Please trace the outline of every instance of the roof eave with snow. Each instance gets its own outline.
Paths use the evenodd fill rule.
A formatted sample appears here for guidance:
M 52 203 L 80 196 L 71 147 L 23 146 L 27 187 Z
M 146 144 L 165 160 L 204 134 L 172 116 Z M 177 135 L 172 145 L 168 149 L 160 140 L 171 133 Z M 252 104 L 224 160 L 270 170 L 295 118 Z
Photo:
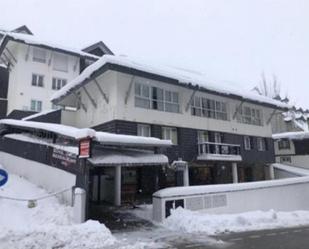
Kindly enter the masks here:
M 213 94 L 240 100 L 243 101 L 266 106 L 272 108 L 280 109 L 281 110 L 286 111 L 291 108 L 288 104 L 284 103 L 262 96 L 257 95 L 251 98 L 242 96 L 234 93 L 227 92 L 222 89 L 222 91 L 218 90 L 210 89 L 197 83 L 184 80 L 180 79 L 176 77 L 171 77 L 168 73 L 164 74 L 160 74 L 154 71 L 148 70 L 142 70 L 141 66 L 133 67 L 121 61 L 120 57 L 114 56 L 104 55 L 102 58 L 84 70 L 81 75 L 74 79 L 68 84 L 54 94 L 51 99 L 52 103 L 59 104 L 67 96 L 92 80 L 109 70 L 117 71 L 134 75 L 138 75 L 142 77 L 150 78 L 176 85 Z
M 309 132 L 301 131 L 297 132 L 289 132 L 273 134 L 272 137 L 275 140 L 285 139 L 292 140 L 302 140 L 309 139 Z
M 44 42 L 40 43 L 39 43 L 35 41 L 31 41 L 31 39 L 24 39 L 18 38 L 13 35 L 3 32 L 2 32 L 4 36 L 0 45 L 0 54 L 2 54 L 2 53 L 9 42 L 11 41 L 24 44 L 26 45 L 30 45 L 36 47 L 42 48 L 55 51 L 55 52 L 64 53 L 73 56 L 75 56 L 87 59 L 94 61 L 98 60 L 100 57 L 81 51 L 74 51 L 69 49 L 65 49 L 60 47 L 58 47 L 55 45 L 45 44 Z

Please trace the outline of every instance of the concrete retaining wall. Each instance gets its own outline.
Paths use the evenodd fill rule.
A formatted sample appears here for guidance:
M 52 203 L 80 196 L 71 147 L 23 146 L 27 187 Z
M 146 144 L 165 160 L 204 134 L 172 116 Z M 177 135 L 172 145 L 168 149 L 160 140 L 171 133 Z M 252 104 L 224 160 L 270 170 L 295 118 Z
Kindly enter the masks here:
M 266 211 L 272 209 L 280 211 L 309 210 L 309 176 L 293 178 L 279 180 L 247 183 L 233 184 L 216 185 L 169 188 L 156 192 L 153 196 L 153 219 L 160 222 L 168 216 L 170 208 L 176 208 L 180 206 L 190 210 L 198 210 L 203 212 L 216 214 L 231 213 L 238 213 L 250 211 L 261 210 Z

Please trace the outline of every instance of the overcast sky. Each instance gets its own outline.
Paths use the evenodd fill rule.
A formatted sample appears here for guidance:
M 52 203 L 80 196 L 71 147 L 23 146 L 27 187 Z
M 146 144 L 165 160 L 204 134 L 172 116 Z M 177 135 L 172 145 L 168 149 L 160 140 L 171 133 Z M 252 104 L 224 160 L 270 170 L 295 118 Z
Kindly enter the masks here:
M 262 71 L 270 81 L 275 74 L 282 86 L 282 95 L 288 94 L 298 106 L 309 108 L 309 45 L 309 0 L 152 0 L 38 0 L 0 0 L 0 27 L 10 29 L 25 24 L 38 36 L 45 40 L 79 48 L 100 40 L 104 41 L 116 54 L 125 54 L 150 61 L 204 72 L 209 78 L 224 81 L 250 90 L 261 81 L 261 75 Z

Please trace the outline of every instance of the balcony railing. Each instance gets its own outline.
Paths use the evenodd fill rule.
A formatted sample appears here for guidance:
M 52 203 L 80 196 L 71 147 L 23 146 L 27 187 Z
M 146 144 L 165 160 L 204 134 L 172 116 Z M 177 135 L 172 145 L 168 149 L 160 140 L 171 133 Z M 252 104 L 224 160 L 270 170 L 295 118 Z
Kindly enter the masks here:
M 215 160 L 236 161 L 241 161 L 242 159 L 240 153 L 240 145 L 234 144 L 215 143 L 211 142 L 204 142 L 198 144 L 198 160 Z

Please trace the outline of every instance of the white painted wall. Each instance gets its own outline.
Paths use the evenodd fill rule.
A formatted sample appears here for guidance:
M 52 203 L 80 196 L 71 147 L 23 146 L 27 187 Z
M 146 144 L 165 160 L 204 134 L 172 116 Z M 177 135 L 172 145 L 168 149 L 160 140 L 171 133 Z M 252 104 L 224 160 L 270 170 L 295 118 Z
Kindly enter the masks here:
M 131 89 L 127 104 L 125 104 L 125 99 L 132 77 L 131 75 L 110 71 L 96 79 L 104 89 L 109 97 L 110 103 L 106 104 L 93 82 L 86 85 L 86 87 L 98 104 L 98 109 L 94 108 L 83 90 L 81 90 L 82 96 L 82 100 L 87 107 L 87 112 L 81 109 L 77 113 L 76 124 L 80 127 L 84 127 L 95 126 L 108 121 L 115 119 L 164 125 L 170 126 L 185 127 L 206 130 L 222 131 L 223 132 L 266 137 L 271 137 L 272 132 L 271 123 L 267 124 L 266 123 L 270 115 L 273 110 L 259 105 L 245 103 L 245 105 L 257 108 L 263 111 L 264 126 L 258 126 L 239 123 L 232 117 L 235 111 L 240 102 L 231 98 L 218 96 L 199 92 L 195 95 L 208 97 L 212 99 L 221 100 L 228 103 L 229 115 L 230 121 L 225 121 L 207 118 L 192 116 L 190 108 L 186 111 L 186 106 L 190 99 L 192 90 L 183 87 L 146 79 L 135 77 L 135 79 L 140 79 L 148 84 L 161 87 L 167 90 L 171 90 L 179 92 L 179 96 L 181 105 L 180 107 L 181 113 L 175 113 L 159 111 L 135 107 L 134 90 L 134 83 Z
M 29 160 L 9 154 L 4 152 L 0 152 L 0 164 L 11 173 L 24 177 L 33 183 L 45 189 L 50 192 L 55 192 L 75 186 L 76 182 L 76 176 L 70 173 L 44 164 Z M 71 204 L 72 200 L 72 192 L 70 191 L 63 194 L 56 196 L 66 203 Z
M 30 110 L 30 105 L 31 99 L 39 100 L 43 101 L 42 110 L 51 109 L 52 105 L 49 99 L 56 90 L 52 90 L 52 78 L 55 77 L 66 79 L 68 82 L 79 75 L 80 66 L 79 65 L 79 57 L 67 55 L 68 59 L 68 72 L 57 71 L 53 69 L 53 61 L 52 56 L 53 52 L 50 50 L 47 51 L 47 63 L 33 62 L 33 47 L 30 47 L 29 53 L 27 59 L 27 50 L 28 46 L 20 43 L 10 42 L 8 46 L 18 61 L 10 72 L 8 94 L 8 113 L 15 109 L 24 110 Z M 31 86 L 32 76 L 33 73 L 44 75 L 44 87 Z M 49 63 L 50 57 L 51 59 L 51 63 Z
M 156 221 L 162 221 L 165 217 L 165 201 L 172 200 L 177 200 L 184 199 L 185 209 L 198 210 L 202 212 L 214 214 L 233 213 L 237 213 L 260 210 L 265 211 L 272 209 L 279 211 L 309 210 L 309 176 L 303 177 L 293 178 L 271 181 L 267 181 L 256 183 L 227 184 L 219 188 L 220 185 L 207 186 L 203 186 L 204 194 L 194 195 L 184 195 L 180 187 L 179 190 L 179 195 L 175 197 L 168 195 L 160 195 L 160 198 L 154 194 L 153 203 L 153 216 Z M 219 198 L 221 200 L 221 205 L 214 207 L 214 200 Z

